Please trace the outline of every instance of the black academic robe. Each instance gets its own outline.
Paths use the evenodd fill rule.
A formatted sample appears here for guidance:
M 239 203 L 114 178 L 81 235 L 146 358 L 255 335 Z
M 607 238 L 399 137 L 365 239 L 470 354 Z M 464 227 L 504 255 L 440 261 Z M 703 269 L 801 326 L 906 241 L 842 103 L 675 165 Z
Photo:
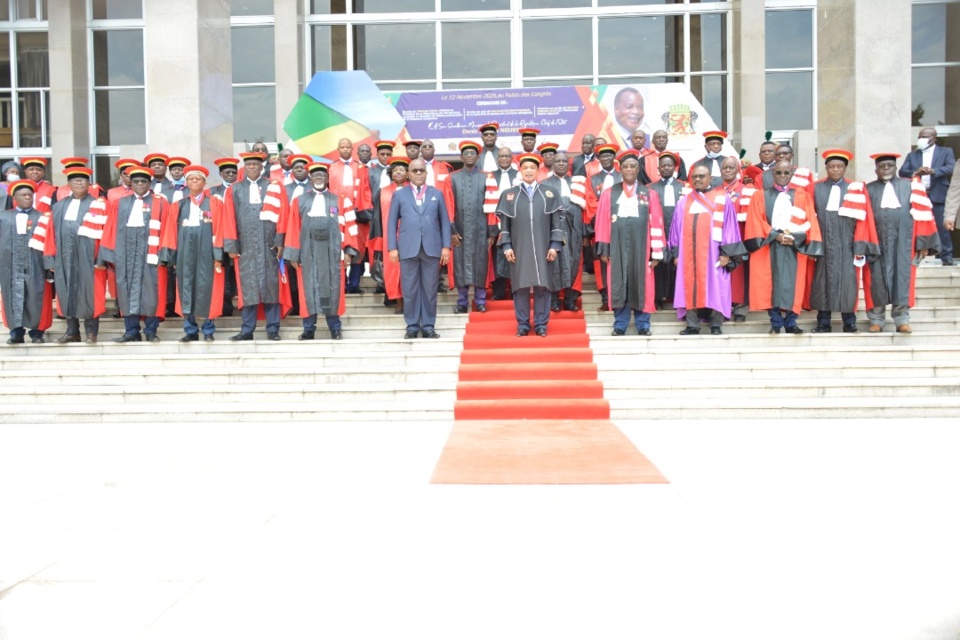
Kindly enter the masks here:
M 8 328 L 47 329 L 52 317 L 50 289 L 46 281 L 43 251 L 32 248 L 28 245 L 43 214 L 31 207 L 26 213 L 25 223 L 18 232 L 17 223 L 18 210 L 12 209 L 0 213 L 0 296 L 2 300 L 3 323 Z
M 160 262 L 167 264 L 175 264 L 177 277 L 177 291 L 182 316 L 193 315 L 200 318 L 216 318 L 221 314 L 223 299 L 223 271 L 216 273 L 214 262 L 222 262 L 224 253 L 222 245 L 221 227 L 222 203 L 218 200 L 215 205 L 209 197 L 204 197 L 199 206 L 200 215 L 195 219 L 191 219 L 191 199 L 187 191 L 187 197 L 172 205 L 160 253 Z M 171 234 L 176 236 L 175 242 L 165 241 Z
M 648 185 L 649 189 L 657 193 L 662 209 L 665 229 L 669 230 L 672 224 L 676 203 L 680 200 L 683 184 L 681 180 L 675 179 L 668 185 L 661 179 Z M 662 260 L 655 269 L 656 300 L 661 301 L 673 300 L 675 292 L 676 276 L 676 267 L 671 260 Z M 665 195 L 668 188 L 674 191 L 674 204 L 669 206 L 665 205 Z
M 560 177 L 553 175 L 540 183 L 543 189 L 553 189 L 560 197 L 563 206 L 561 212 L 563 239 L 563 244 L 557 260 L 553 262 L 554 275 L 561 288 L 571 288 L 578 280 L 582 259 L 583 219 L 583 212 L 582 207 L 570 201 L 572 178 L 568 176 Z M 567 186 L 565 190 L 562 185 L 561 181 Z
M 52 235 L 52 242 L 48 242 L 48 246 L 55 249 L 54 253 L 45 256 L 45 266 L 54 273 L 56 294 L 59 313 L 68 318 L 92 319 L 98 317 L 104 310 L 106 272 L 95 269 L 99 246 L 100 235 L 106 220 L 106 202 L 89 194 L 80 200 L 76 215 L 67 220 L 68 209 L 75 199 L 71 196 L 54 204 L 51 213 L 51 222 L 47 232 Z M 91 215 L 96 219 L 89 225 L 83 225 L 93 203 L 99 203 Z
M 289 208 L 284 187 L 281 183 L 261 177 L 254 183 L 245 178 L 233 184 L 227 192 L 226 203 L 224 249 L 227 253 L 238 254 L 235 264 L 239 288 L 240 306 L 263 304 L 276 304 L 281 302 L 281 272 L 275 249 L 283 246 L 284 238 L 279 226 L 281 220 Z M 250 184 L 255 184 L 259 194 L 259 202 L 250 199 Z
M 479 169 L 471 171 L 464 169 L 452 173 L 448 179 L 454 206 L 454 216 L 452 233 L 460 235 L 460 246 L 453 249 L 454 281 L 458 287 L 476 286 L 474 287 L 486 287 L 489 264 L 489 248 L 488 239 L 498 237 L 498 226 L 488 224 L 488 217 L 483 208 L 486 192 L 487 174 Z
M 560 283 L 554 281 L 553 273 L 546 259 L 551 243 L 562 243 L 562 203 L 557 193 L 550 189 L 543 189 L 537 184 L 531 200 L 522 184 L 502 193 L 496 211 L 500 219 L 501 234 L 499 242 L 502 247 L 512 247 L 516 261 L 510 264 L 511 291 L 515 292 L 531 287 L 544 287 L 554 291 L 560 290 Z

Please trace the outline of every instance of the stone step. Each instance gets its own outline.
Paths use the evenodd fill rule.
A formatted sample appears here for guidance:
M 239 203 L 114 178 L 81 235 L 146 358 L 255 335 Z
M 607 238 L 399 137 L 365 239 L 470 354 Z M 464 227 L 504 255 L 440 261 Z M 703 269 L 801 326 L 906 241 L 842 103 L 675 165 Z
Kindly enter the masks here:
M 690 359 L 657 361 L 655 369 L 637 369 L 636 360 L 619 357 L 601 356 L 596 359 L 600 371 L 599 378 L 611 387 L 658 382 L 669 379 L 683 389 L 684 382 L 697 381 L 698 385 L 719 380 L 735 380 L 742 384 L 752 380 L 761 385 L 784 376 L 783 362 L 775 358 L 759 361 L 694 362 Z M 840 368 L 834 362 L 790 360 L 790 374 L 800 380 L 842 379 L 849 384 L 856 385 L 866 379 L 929 379 L 960 378 L 960 351 L 952 353 L 947 362 L 914 362 L 899 360 L 874 360 L 863 359 L 855 364 L 846 364 Z
M 611 401 L 611 420 L 618 420 L 684 419 L 703 420 L 748 416 L 752 419 L 840 419 L 844 418 L 875 419 L 905 418 L 918 419 L 936 419 L 960 417 L 960 405 L 955 396 L 939 396 L 893 399 L 885 402 L 873 397 L 848 397 L 811 399 L 798 397 L 762 398 L 739 397 L 725 398 L 698 398 L 694 391 L 681 402 L 668 398 Z
M 633 351 L 637 349 L 654 349 L 671 350 L 675 348 L 685 348 L 683 343 L 689 343 L 688 348 L 709 349 L 722 344 L 729 354 L 738 350 L 759 347 L 770 347 L 792 353 L 797 350 L 820 344 L 849 347 L 855 345 L 867 347 L 903 345 L 907 343 L 914 345 L 954 345 L 960 341 L 960 331 L 932 327 L 928 329 L 911 322 L 915 332 L 911 334 L 896 333 L 891 325 L 881 333 L 874 334 L 863 331 L 857 334 L 832 333 L 828 334 L 813 334 L 808 331 L 801 335 L 784 334 L 770 335 L 765 331 L 728 332 L 724 326 L 724 335 L 712 335 L 707 328 L 702 329 L 701 335 L 679 336 L 679 326 L 665 331 L 652 324 L 653 337 L 638 336 L 632 328 L 625 336 L 615 337 L 610 335 L 610 326 L 588 326 L 592 348 L 597 349 L 609 342 L 622 343 L 624 348 Z M 708 345 L 709 341 L 714 341 L 717 345 Z
M 794 377 L 768 377 L 754 385 L 744 385 L 744 381 L 718 378 L 698 378 L 696 387 L 681 386 L 686 378 L 683 374 L 645 380 L 641 378 L 625 380 L 621 377 L 603 376 L 605 396 L 615 408 L 621 399 L 633 402 L 640 399 L 654 400 L 672 396 L 685 405 L 687 396 L 691 391 L 700 399 L 722 399 L 726 401 L 738 398 L 745 402 L 762 398 L 806 398 L 819 400 L 825 398 L 874 398 L 885 404 L 897 398 L 909 403 L 914 398 L 956 396 L 960 395 L 960 377 L 926 378 L 909 378 L 903 375 L 884 378 L 835 379 Z

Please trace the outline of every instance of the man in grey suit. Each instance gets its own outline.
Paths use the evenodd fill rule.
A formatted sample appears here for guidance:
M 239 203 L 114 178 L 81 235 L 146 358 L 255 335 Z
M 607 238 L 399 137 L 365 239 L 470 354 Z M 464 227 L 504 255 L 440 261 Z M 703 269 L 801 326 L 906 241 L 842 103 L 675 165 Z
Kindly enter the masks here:
M 450 257 L 451 236 L 450 221 L 442 193 L 434 187 L 425 184 L 427 179 L 425 162 L 418 158 L 409 163 L 410 185 L 397 190 L 391 201 L 388 222 L 388 248 L 390 261 L 400 265 L 406 327 L 405 339 L 415 339 L 420 333 L 425 338 L 440 338 L 434 329 L 436 317 L 438 280 L 439 276 L 438 264 L 447 265 Z

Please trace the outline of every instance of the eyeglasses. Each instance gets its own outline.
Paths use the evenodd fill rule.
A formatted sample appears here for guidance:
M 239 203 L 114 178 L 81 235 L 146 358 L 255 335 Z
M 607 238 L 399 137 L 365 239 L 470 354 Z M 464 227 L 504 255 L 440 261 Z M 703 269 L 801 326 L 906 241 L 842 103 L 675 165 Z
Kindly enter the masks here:
M 690 176 L 691 181 L 692 180 L 703 180 L 708 179 L 711 177 L 707 174 L 697 174 L 699 175 L 694 175 Z
M 409 169 L 409 172 L 415 174 L 421 174 L 426 173 L 426 169 Z
M 151 181 L 150 180 L 143 178 L 135 178 L 131 179 L 132 184 L 133 183 L 148 183 Z
M 775 171 L 774 174 L 778 176 L 788 176 L 792 175 L 793 171 Z

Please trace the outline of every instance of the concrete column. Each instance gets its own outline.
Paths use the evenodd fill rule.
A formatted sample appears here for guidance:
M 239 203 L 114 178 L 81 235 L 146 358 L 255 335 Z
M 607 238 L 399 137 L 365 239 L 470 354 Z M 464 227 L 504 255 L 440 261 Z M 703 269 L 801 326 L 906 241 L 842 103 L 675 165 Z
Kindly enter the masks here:
M 274 0 L 275 25 L 274 30 L 276 97 L 276 140 L 284 145 L 288 137 L 283 131 L 283 123 L 302 93 L 304 86 L 305 71 L 304 66 L 304 25 L 303 2 L 299 0 Z
M 90 114 L 90 91 L 87 78 L 88 70 L 88 57 L 86 33 L 86 4 L 65 0 L 51 0 L 49 4 L 48 41 L 49 45 L 50 119 L 50 140 L 53 159 L 46 176 L 54 184 L 65 184 L 65 177 L 61 174 L 58 159 L 70 156 L 90 156 L 91 146 L 89 118 Z
M 736 149 L 744 148 L 748 151 L 746 158 L 753 162 L 757 162 L 759 147 L 763 140 L 766 129 L 765 94 L 765 0 L 733 0 L 732 29 L 733 76 L 732 80 L 733 106 L 730 124 L 732 141 Z
M 848 0 L 819 0 L 817 8 L 817 74 L 819 107 L 817 127 L 818 150 L 839 147 L 853 151 L 856 156 L 847 173 L 850 179 L 867 180 L 875 178 L 870 154 L 883 151 L 909 152 L 911 140 L 911 0 L 875 0 L 853 3 Z
M 233 129 L 230 14 L 230 3 L 226 0 L 165 0 L 144 3 L 146 70 L 146 89 L 148 150 L 175 155 L 181 155 L 212 168 L 212 159 L 232 153 Z

